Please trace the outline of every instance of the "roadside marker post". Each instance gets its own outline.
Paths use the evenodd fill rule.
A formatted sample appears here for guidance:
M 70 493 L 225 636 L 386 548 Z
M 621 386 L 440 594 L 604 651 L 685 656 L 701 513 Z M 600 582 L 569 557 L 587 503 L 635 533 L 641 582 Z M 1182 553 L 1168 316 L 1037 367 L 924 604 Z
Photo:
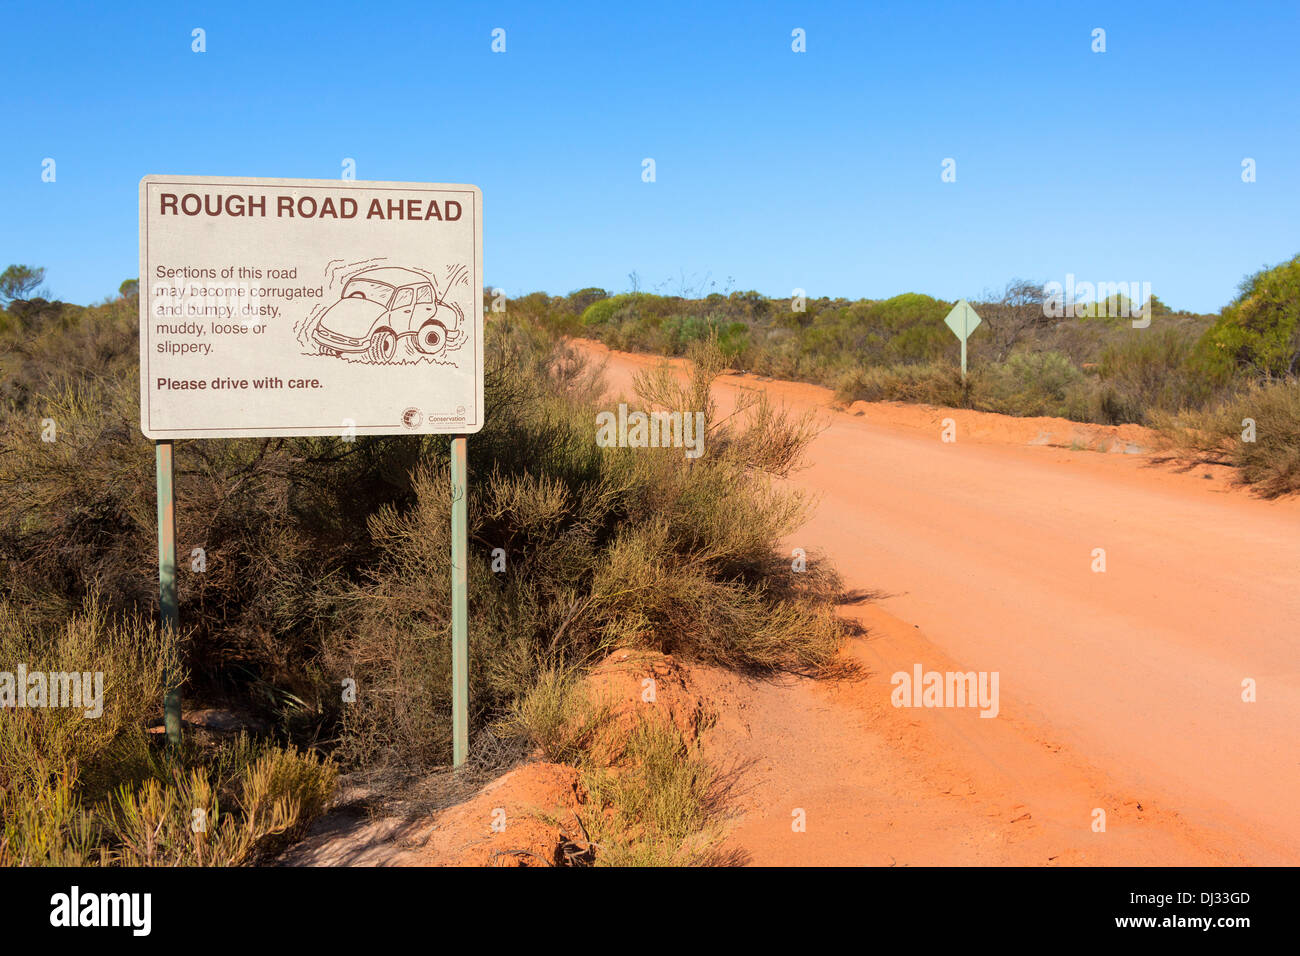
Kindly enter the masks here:
M 156 466 L 159 582 L 160 580 L 160 628 L 163 639 L 174 647 L 178 632 L 178 603 L 176 581 L 176 552 L 173 441 L 159 439 L 155 442 Z M 168 747 L 175 748 L 181 743 L 181 695 L 174 670 L 167 673 L 164 701 L 164 723 Z
M 464 766 L 469 752 L 467 437 L 484 425 L 484 339 L 481 190 L 466 184 L 150 175 L 140 180 L 140 428 L 155 443 L 161 632 L 174 643 L 179 632 L 173 440 L 251 437 L 451 435 L 451 618 L 453 766 Z M 166 678 L 164 720 L 169 750 L 181 743 L 182 700 L 176 672 Z
M 961 371 L 963 384 L 967 376 L 967 340 L 969 336 L 979 325 L 981 321 L 979 317 L 965 299 L 960 299 L 944 320 L 952 332 L 959 338 L 961 345 Z
M 467 599 L 468 554 L 467 477 L 467 439 L 463 436 L 454 436 L 451 442 L 451 568 L 453 723 L 453 766 L 458 769 L 465 764 L 468 753 L 468 642 Z

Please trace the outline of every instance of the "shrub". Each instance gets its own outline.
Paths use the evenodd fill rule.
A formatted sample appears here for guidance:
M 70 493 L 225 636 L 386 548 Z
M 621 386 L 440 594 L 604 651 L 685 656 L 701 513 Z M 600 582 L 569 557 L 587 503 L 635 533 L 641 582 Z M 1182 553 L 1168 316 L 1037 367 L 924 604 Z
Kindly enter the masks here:
M 538 672 L 529 688 L 512 702 L 502 727 L 506 732 L 524 736 L 531 745 L 539 749 L 544 759 L 553 762 L 575 763 L 595 745 L 597 736 L 607 727 L 611 714 L 610 705 L 593 702 L 580 683 L 578 671 L 553 665 L 544 668 Z
M 325 807 L 335 787 L 336 772 L 332 764 L 313 755 L 276 749 L 260 750 L 242 739 L 234 747 L 237 772 L 227 781 L 211 768 L 174 769 L 169 780 L 149 779 L 137 787 L 123 786 L 116 792 L 104 816 L 106 835 L 112 846 L 107 858 L 114 864 L 130 866 L 228 866 L 256 861 L 289 844 Z
M 959 369 L 947 364 L 924 364 L 856 369 L 843 373 L 835 386 L 836 398 L 844 402 L 861 401 L 894 401 L 917 402 L 958 408 L 965 403 L 965 394 Z
M 973 403 L 976 408 L 1020 416 L 1064 416 L 1078 408 L 1072 408 L 1085 384 L 1085 376 L 1067 357 L 1058 352 L 1036 353 L 1015 352 L 1005 363 L 981 367 L 973 378 Z
M 82 609 L 58 627 L 41 628 L 9 602 L 0 603 L 0 659 L 8 670 L 24 663 L 28 673 L 68 672 L 102 674 L 102 715 L 87 719 L 83 708 L 49 707 L 4 709 L 0 725 L 0 791 L 19 796 L 28 788 L 44 789 L 53 776 L 68 773 L 70 780 L 89 784 L 100 795 L 109 787 L 96 781 L 115 778 L 120 772 L 125 749 L 143 750 L 145 721 L 160 712 L 162 696 L 169 678 L 182 679 L 175 647 L 152 626 L 134 617 L 113 621 L 96 596 L 90 596 Z
M 312 673 L 318 610 L 309 601 L 321 576 L 354 577 L 374 556 L 365 521 L 375 507 L 410 499 L 410 470 L 436 441 L 399 437 L 345 442 L 338 438 L 258 439 L 178 443 L 175 452 L 180 620 L 190 631 L 186 663 L 192 678 L 187 695 L 224 695 L 245 687 L 268 715 L 304 740 L 314 739 L 331 714 Z M 36 626 L 59 626 L 93 590 L 105 611 L 114 616 L 152 611 L 157 601 L 153 447 L 139 432 L 136 316 L 120 302 L 80 312 L 63 327 L 46 329 L 0 351 L 0 364 L 18 369 L 0 419 L 0 595 L 19 605 Z M 206 571 L 191 572 L 189 554 L 197 546 L 206 552 Z M 54 420 L 56 441 L 41 441 L 42 420 Z
M 556 689 L 533 680 L 539 670 L 579 668 L 619 642 L 672 650 L 687 657 L 758 669 L 817 669 L 833 658 L 841 631 L 828 606 L 837 584 L 829 575 L 808 574 L 797 591 L 775 555 L 776 543 L 802 520 L 803 502 L 795 492 L 776 487 L 771 476 L 789 470 L 806 442 L 800 424 L 767 411 L 742 422 L 713 423 L 709 384 L 725 361 L 715 345 L 704 345 L 692 380 L 678 388 L 668 372 L 647 376 L 637 384 L 644 407 L 699 409 L 710 423 L 703 457 L 690 461 L 680 449 L 598 448 L 594 441 L 598 390 L 562 346 L 536 366 L 516 362 L 513 384 L 521 399 L 502 405 L 470 448 L 473 482 L 468 499 L 470 538 L 478 543 L 469 568 L 472 725 L 478 729 L 518 709 L 531 692 L 530 722 L 541 721 Z M 370 519 L 370 533 L 381 559 L 361 584 L 338 579 L 321 593 L 333 625 L 324 638 L 326 669 L 338 678 L 354 675 L 364 690 L 343 713 L 342 756 L 352 760 L 436 763 L 448 759 L 450 699 L 448 581 L 449 485 L 445 465 L 435 460 L 416 470 L 411 507 L 384 507 Z M 491 548 L 505 550 L 508 574 L 491 572 Z M 564 381 L 554 374 L 556 362 L 571 368 Z
M 581 319 L 582 325 L 586 327 L 610 324 L 615 319 L 622 321 L 630 318 L 634 319 L 646 314 L 663 316 L 666 312 L 662 297 L 641 293 L 626 293 L 595 301 L 582 312 Z
M 1222 313 L 1219 319 L 1206 333 L 1199 344 L 1198 357 L 1204 369 L 1221 381 L 1229 380 L 1238 369 L 1255 378 L 1294 376 L 1299 371 L 1300 357 L 1300 255 L 1290 261 L 1254 274 L 1243 281 L 1239 295 Z
M 1123 339 L 1109 344 L 1103 349 L 1099 363 L 1099 377 L 1117 391 L 1128 411 L 1123 420 L 1144 424 L 1153 411 L 1178 411 L 1184 408 L 1200 406 L 1210 395 L 1211 384 L 1191 366 L 1195 341 L 1178 327 L 1162 326 L 1158 328 L 1128 330 Z
M 0 725 L 0 865 L 233 865 L 280 847 L 323 810 L 334 789 L 336 770 L 317 757 L 241 740 L 215 757 L 189 746 L 167 760 L 145 732 L 146 723 L 159 715 L 164 686 L 181 678 L 175 646 L 136 618 L 112 621 L 94 596 L 60 628 L 41 629 L 7 603 L 0 604 L 0 659 L 12 666 L 24 662 L 29 673 L 71 671 L 103 674 L 101 716 L 87 717 L 83 708 L 39 707 L 5 710 Z M 205 830 L 194 830 L 194 810 L 203 810 Z
M 1175 448 L 1197 459 L 1236 465 L 1242 481 L 1253 486 L 1264 497 L 1275 497 L 1300 492 L 1300 382 L 1292 381 L 1251 387 L 1243 392 L 1204 411 L 1186 411 L 1180 414 L 1158 416 L 1156 423 Z M 1246 440 L 1249 425 L 1247 419 L 1254 423 L 1253 440 Z
M 613 767 L 588 766 L 582 776 L 589 803 L 581 810 L 585 828 L 598 848 L 595 864 L 609 866 L 692 866 L 718 862 L 721 804 L 717 775 L 692 744 L 688 743 L 676 728 L 664 722 L 641 719 L 631 729 Z

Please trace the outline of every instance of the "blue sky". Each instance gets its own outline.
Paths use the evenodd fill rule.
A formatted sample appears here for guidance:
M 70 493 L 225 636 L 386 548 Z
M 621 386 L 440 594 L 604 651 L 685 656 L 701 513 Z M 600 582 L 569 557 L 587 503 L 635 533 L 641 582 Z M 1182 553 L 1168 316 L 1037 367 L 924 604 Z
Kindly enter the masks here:
M 0 162 L 4 190 L 0 261 L 44 265 L 51 293 L 70 302 L 97 302 L 138 271 L 137 181 L 146 173 L 336 178 L 351 157 L 361 179 L 474 183 L 484 193 L 486 281 L 512 295 L 596 285 L 621 292 L 636 272 L 642 288 L 676 292 L 681 284 L 757 290 L 770 295 L 881 297 L 914 290 L 949 299 L 976 295 L 1017 275 L 1038 280 L 1147 281 L 1173 307 L 1214 311 L 1231 299 L 1242 275 L 1300 253 L 1300 3 L 1109 3 L 595 4 L 436 4 L 27 4 L 7 9 L 0 50 L 8 131 Z M 506 29 L 506 53 L 491 53 L 491 30 Z M 790 51 L 794 28 L 806 30 L 807 53 Z M 206 30 L 207 53 L 190 51 L 195 27 Z M 641 182 L 642 159 L 655 159 L 657 182 Z M 1257 182 L 1242 183 L 1241 162 L 1256 160 Z M 941 183 L 941 163 L 956 160 L 956 183 Z M 1106 30 L 1106 53 L 1092 53 L 1092 30 Z M 41 182 L 46 157 L 56 161 L 56 182 Z

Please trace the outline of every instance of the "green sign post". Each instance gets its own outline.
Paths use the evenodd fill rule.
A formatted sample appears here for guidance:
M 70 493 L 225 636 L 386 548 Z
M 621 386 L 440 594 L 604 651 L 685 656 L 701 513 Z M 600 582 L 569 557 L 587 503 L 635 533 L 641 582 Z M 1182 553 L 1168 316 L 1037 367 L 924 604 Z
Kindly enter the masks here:
M 174 646 L 178 632 L 178 605 L 176 575 L 176 553 L 173 442 L 165 440 L 155 441 L 156 461 L 158 548 L 160 591 L 160 626 L 163 638 Z M 164 724 L 168 746 L 173 749 L 181 743 L 181 697 L 176 674 L 172 672 L 167 675 L 167 684 L 164 697 Z
M 458 768 L 464 765 L 468 754 L 468 633 L 467 610 L 468 545 L 467 534 L 467 438 L 456 435 L 451 442 L 451 545 L 452 676 L 453 688 L 453 766 Z
M 960 299 L 946 317 L 944 321 L 961 342 L 961 370 L 963 384 L 967 375 L 967 340 L 969 336 L 979 325 L 981 321 L 979 317 L 965 299 Z

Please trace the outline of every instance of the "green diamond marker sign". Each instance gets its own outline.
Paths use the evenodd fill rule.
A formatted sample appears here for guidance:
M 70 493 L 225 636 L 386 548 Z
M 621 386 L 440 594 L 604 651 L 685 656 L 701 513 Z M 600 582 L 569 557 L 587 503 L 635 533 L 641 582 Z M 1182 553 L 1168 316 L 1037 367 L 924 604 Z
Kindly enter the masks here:
M 974 310 L 965 299 L 961 299 L 955 305 L 944 321 L 961 342 L 961 366 L 963 382 L 967 372 L 967 340 L 969 336 L 979 325 L 981 320 Z

